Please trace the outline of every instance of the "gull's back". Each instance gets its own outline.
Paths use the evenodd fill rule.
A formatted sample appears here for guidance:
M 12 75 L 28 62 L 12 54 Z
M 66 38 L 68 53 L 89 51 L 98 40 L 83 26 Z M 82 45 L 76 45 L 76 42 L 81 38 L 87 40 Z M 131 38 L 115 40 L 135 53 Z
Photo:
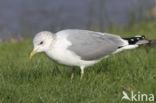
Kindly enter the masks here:
M 66 36 L 66 39 L 72 44 L 67 48 L 70 50 L 75 53 L 79 56 L 80 56 L 82 60 L 98 60 L 104 58 L 104 57 L 109 55 L 116 51 L 118 48 L 126 44 L 125 41 L 118 36 L 112 34 L 96 32 L 85 30 L 69 29 L 67 30 L 63 30 L 55 34 L 58 35 Z

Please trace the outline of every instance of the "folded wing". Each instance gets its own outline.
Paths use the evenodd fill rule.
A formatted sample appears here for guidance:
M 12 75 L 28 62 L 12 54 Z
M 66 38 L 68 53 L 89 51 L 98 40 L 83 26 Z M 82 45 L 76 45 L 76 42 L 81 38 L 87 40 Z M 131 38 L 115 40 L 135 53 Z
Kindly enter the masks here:
M 124 45 L 125 45 L 125 41 L 118 36 L 112 34 L 96 32 L 85 30 L 75 30 L 71 29 L 73 30 L 64 30 L 64 32 L 68 35 L 66 39 L 70 41 L 72 45 L 67 48 L 69 49 L 75 53 L 79 56 L 80 56 L 82 60 L 96 60 L 104 58 L 104 57 L 109 55 L 116 51 L 118 48 Z

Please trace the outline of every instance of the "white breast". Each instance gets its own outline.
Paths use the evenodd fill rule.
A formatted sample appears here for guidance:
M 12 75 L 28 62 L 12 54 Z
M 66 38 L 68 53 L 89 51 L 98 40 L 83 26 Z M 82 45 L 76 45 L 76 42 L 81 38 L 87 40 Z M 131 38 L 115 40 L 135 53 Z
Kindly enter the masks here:
M 73 66 L 73 65 L 77 65 L 80 59 L 80 57 L 75 54 L 67 49 L 71 44 L 70 42 L 66 40 L 66 37 L 58 36 L 56 39 L 55 43 L 53 44 L 51 49 L 46 52 L 47 55 L 56 61 L 62 64 Z

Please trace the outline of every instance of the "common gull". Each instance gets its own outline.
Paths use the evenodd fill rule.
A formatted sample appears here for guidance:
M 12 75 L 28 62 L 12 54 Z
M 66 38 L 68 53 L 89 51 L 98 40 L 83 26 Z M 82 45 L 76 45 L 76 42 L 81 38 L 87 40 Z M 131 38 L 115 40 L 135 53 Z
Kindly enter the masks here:
M 63 30 L 56 33 L 53 33 L 48 31 L 44 31 L 40 32 L 34 37 L 33 42 L 34 48 L 30 55 L 30 59 L 32 56 L 38 52 L 45 52 L 50 58 L 59 63 L 62 64 L 69 66 L 76 66 L 80 67 L 81 71 L 81 79 L 84 73 L 84 69 L 89 66 L 91 66 L 105 58 L 112 54 L 114 54 L 120 52 L 124 50 L 133 49 L 138 47 L 143 44 L 149 43 L 150 42 L 144 38 L 146 37 L 142 36 L 137 36 L 129 38 L 122 38 L 119 36 L 113 34 L 97 32 L 86 30 L 70 29 L 66 29 L 68 30 Z

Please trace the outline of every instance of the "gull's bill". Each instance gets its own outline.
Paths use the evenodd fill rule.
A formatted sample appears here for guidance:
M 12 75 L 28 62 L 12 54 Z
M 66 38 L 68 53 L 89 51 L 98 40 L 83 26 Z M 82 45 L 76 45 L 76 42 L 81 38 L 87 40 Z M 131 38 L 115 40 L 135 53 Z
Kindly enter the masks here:
M 38 52 L 35 50 L 33 50 L 30 54 L 29 58 L 32 59 L 32 57 Z

